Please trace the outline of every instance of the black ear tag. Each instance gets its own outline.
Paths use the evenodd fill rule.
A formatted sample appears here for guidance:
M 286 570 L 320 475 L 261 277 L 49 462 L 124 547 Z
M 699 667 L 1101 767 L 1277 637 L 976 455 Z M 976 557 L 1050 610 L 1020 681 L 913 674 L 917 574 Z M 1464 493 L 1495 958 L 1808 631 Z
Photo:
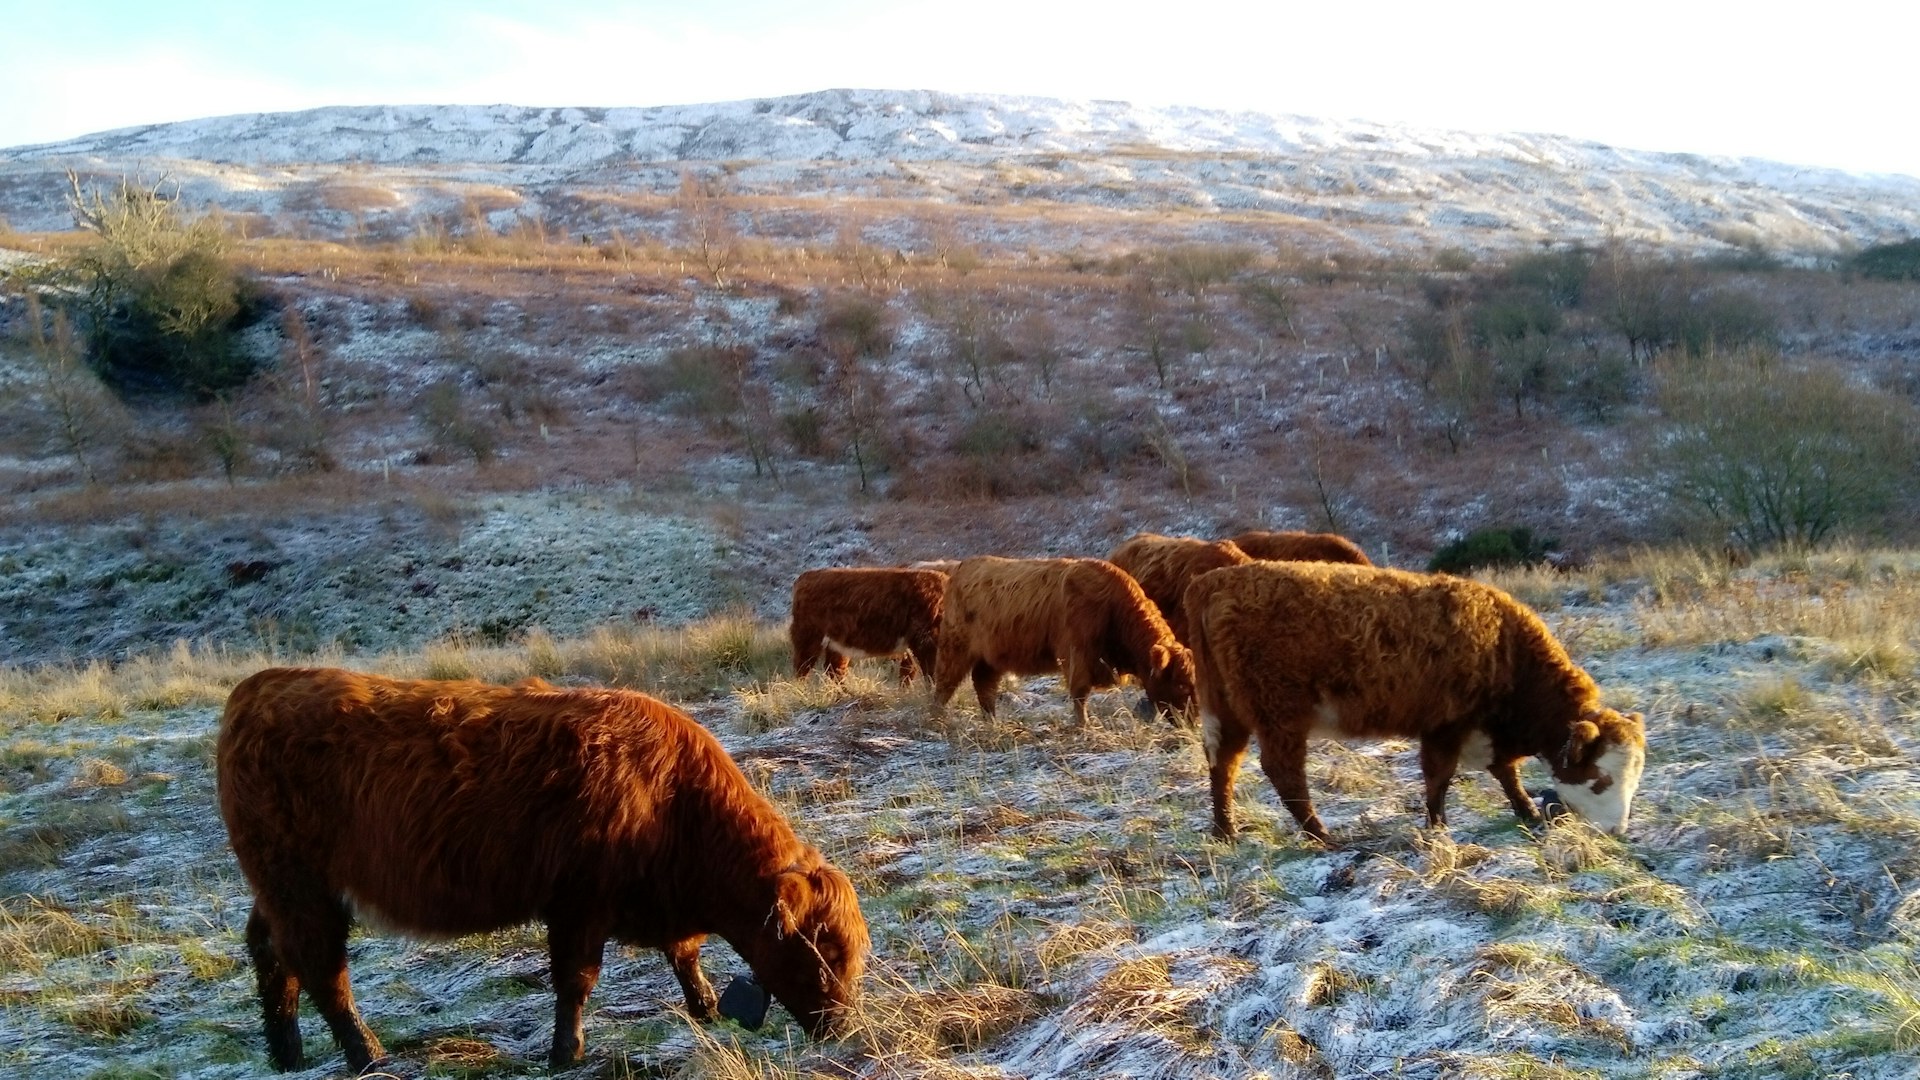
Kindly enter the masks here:
M 757 1030 L 763 1025 L 769 1006 L 769 996 L 765 990 L 750 973 L 736 975 L 722 993 L 718 1003 L 718 1011 L 721 1016 L 733 1021 L 750 1030 Z

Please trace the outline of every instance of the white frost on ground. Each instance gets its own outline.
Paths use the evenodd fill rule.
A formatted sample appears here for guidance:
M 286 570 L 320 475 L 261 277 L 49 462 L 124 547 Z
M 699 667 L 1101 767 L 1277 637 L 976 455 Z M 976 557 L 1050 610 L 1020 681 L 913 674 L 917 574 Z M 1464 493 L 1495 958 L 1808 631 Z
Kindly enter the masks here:
M 1650 708 L 1650 760 L 1629 841 L 1582 840 L 1574 825 L 1538 837 L 1515 826 L 1490 780 L 1466 776 L 1454 787 L 1451 844 L 1418 832 L 1415 755 L 1394 743 L 1318 752 L 1311 777 L 1323 815 L 1350 849 L 1325 853 L 1303 843 L 1255 768 L 1241 780 L 1242 840 L 1228 847 L 1206 840 L 1205 772 L 1192 734 L 1132 722 L 1119 695 L 1097 695 L 1091 728 L 1072 731 L 1056 679 L 1029 679 L 1002 697 L 1003 723 L 986 729 L 961 706 L 951 741 L 920 725 L 917 710 L 878 713 L 855 697 L 763 734 L 741 734 L 741 698 L 694 706 L 746 770 L 859 885 L 876 944 L 875 994 L 954 993 L 996 982 L 1023 1005 L 997 1033 L 947 1052 L 945 1069 L 981 1077 L 1447 1077 L 1561 1069 L 1566 1076 L 1845 1075 L 1867 1080 L 1912 1076 L 1920 1058 L 1850 1049 L 1898 1003 L 1851 976 L 1886 970 L 1913 994 L 1912 936 L 1896 913 L 1916 906 L 1911 839 L 1814 813 L 1821 788 L 1891 822 L 1920 818 L 1920 745 L 1909 716 L 1853 748 L 1742 727 L 1730 704 L 1761 681 L 1789 675 L 1821 687 L 1819 650 L 1782 642 L 1651 650 L 1597 627 L 1636 625 L 1631 590 L 1619 598 L 1548 613 L 1612 694 Z M 0 876 L 5 893 L 107 919 L 119 909 L 214 956 L 208 975 L 181 967 L 182 945 L 143 945 L 0 972 L 0 997 L 21 1003 L 128 994 L 146 1019 L 116 1039 L 77 1032 L 58 1005 L 12 1005 L 0 1039 L 0 1064 L 76 1076 L 118 1067 L 203 1079 L 256 1075 L 265 1063 L 238 936 L 247 905 L 212 806 L 211 709 L 187 709 L 19 728 L 6 735 L 10 768 L 0 810 L 12 834 L 72 805 L 118 801 L 128 826 L 77 845 L 52 868 L 13 867 Z M 370 1024 L 402 1057 L 400 1075 L 417 1076 L 428 1046 L 458 1038 L 497 1056 L 486 1075 L 541 1075 L 552 1015 L 538 930 L 516 930 L 456 943 L 416 944 L 368 934 L 353 945 L 355 983 Z M 615 948 L 588 1014 L 595 1061 L 671 1076 L 701 1045 L 668 1011 L 678 992 L 659 957 Z M 791 1045 L 778 1008 L 772 1032 L 738 1036 L 748 1053 L 838 1075 L 898 1075 L 848 1046 Z M 512 533 L 483 517 L 467 539 L 476 558 L 553 541 L 552 558 L 574 559 L 555 525 L 578 522 L 521 508 Z M 308 1011 L 309 1077 L 332 1075 L 339 1058 Z M 88 761 L 119 760 L 132 779 L 117 789 L 87 786 Z M 1379 776 L 1379 789 L 1328 782 L 1333 761 Z M 714 942 L 707 967 L 722 986 L 739 961 Z

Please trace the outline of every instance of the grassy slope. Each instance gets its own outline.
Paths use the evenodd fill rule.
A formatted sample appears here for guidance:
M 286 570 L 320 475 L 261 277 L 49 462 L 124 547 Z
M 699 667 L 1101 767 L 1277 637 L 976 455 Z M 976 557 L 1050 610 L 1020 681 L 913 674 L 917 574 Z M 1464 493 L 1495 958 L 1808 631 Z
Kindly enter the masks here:
M 921 698 L 882 686 L 877 666 L 845 690 L 783 679 L 779 628 L 734 618 L 676 631 L 627 631 L 487 650 L 446 647 L 355 661 L 399 673 L 624 682 L 690 702 L 746 769 L 857 882 L 877 945 L 865 1034 L 815 1047 L 779 1023 L 763 1034 L 689 1026 L 669 1010 L 677 995 L 660 959 L 615 949 L 589 1015 L 590 1075 L 1145 1076 L 1905 1076 L 1920 1066 L 1920 892 L 1920 730 L 1920 559 L 1901 553 L 1771 563 L 1737 574 L 1685 557 L 1648 557 L 1564 579 L 1505 579 L 1543 612 L 1616 703 L 1650 714 L 1650 763 L 1630 838 L 1621 844 L 1568 825 L 1535 837 L 1516 827 L 1484 777 L 1456 785 L 1451 836 L 1417 831 L 1414 755 L 1395 745 L 1317 748 L 1310 777 L 1324 816 L 1349 848 L 1327 853 L 1303 844 L 1256 770 L 1241 783 L 1246 836 L 1230 848 L 1207 841 L 1202 756 L 1191 733 L 1135 723 L 1116 694 L 1099 697 L 1090 729 L 1077 732 L 1051 679 L 1007 695 L 999 724 L 959 707 L 946 733 L 928 727 Z M 247 904 L 213 810 L 209 755 L 219 698 L 262 658 L 184 650 L 117 668 L 0 672 L 0 896 L 0 1070 L 51 1075 L 247 1076 L 266 1067 L 238 932 Z M 364 935 L 354 945 L 355 986 L 406 1075 L 540 1074 L 552 1016 L 538 929 L 426 945 Z M 339 1061 L 309 1010 L 309 1047 L 325 1076 Z M 739 962 L 716 942 L 708 964 L 720 983 Z

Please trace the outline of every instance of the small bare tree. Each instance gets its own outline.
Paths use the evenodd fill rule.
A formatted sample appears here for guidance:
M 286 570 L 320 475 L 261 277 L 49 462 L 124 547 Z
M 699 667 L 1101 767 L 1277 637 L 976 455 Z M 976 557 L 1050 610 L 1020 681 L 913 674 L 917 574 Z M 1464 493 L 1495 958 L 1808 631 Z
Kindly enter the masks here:
M 21 333 L 32 378 L 23 395 L 31 399 L 22 410 L 25 427 L 39 426 L 49 443 L 71 459 L 86 485 L 99 482 L 97 463 L 103 455 L 103 444 L 108 433 L 125 430 L 127 419 L 124 411 L 85 363 L 81 347 L 64 313 L 53 312 L 50 321 L 33 292 L 27 293 Z
M 740 232 L 735 223 L 731 195 L 723 174 L 700 175 L 688 170 L 682 173 L 680 187 L 674 201 L 683 244 L 717 289 L 729 289 L 736 268 L 742 259 L 744 246 Z

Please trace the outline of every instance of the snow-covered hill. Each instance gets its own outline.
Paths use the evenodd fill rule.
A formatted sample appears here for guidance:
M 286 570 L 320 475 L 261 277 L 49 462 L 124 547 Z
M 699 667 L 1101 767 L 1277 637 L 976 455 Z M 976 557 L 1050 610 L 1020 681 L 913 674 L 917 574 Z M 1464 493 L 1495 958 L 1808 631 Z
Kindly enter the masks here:
M 1199 213 L 1254 212 L 1478 247 L 1616 235 L 1696 247 L 1725 244 L 1822 253 L 1920 232 L 1920 179 L 1799 168 L 1758 160 L 1640 152 L 1550 135 L 1487 135 L 1282 115 L 922 91 L 834 90 L 789 97 L 654 108 L 532 108 L 506 105 L 335 107 L 293 113 L 246 114 L 110 131 L 55 143 L 0 150 L 0 211 L 16 229 L 66 228 L 63 171 L 172 177 L 189 200 L 238 212 L 308 215 L 327 201 L 292 197 L 349 172 L 356 188 L 390 193 L 360 200 L 356 211 L 403 222 L 413 214 L 437 212 L 467 184 L 509 189 L 521 199 L 517 212 L 552 215 L 570 192 L 670 190 L 689 163 L 725 164 L 739 191 L 808 196 L 855 194 L 951 201 L 1032 200 L 1138 210 L 1178 207 Z

